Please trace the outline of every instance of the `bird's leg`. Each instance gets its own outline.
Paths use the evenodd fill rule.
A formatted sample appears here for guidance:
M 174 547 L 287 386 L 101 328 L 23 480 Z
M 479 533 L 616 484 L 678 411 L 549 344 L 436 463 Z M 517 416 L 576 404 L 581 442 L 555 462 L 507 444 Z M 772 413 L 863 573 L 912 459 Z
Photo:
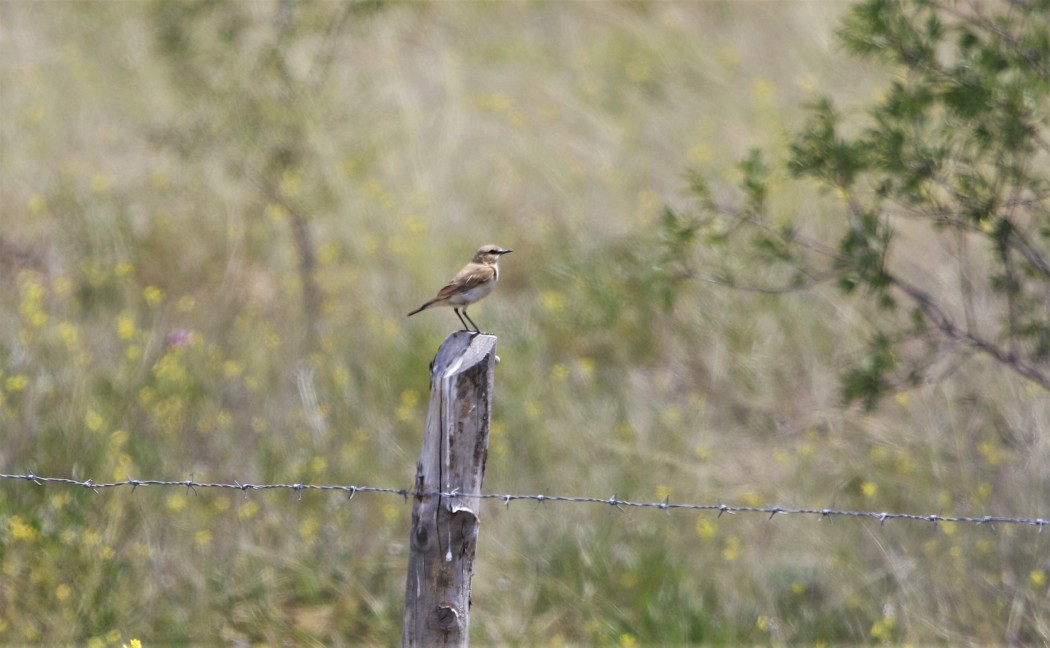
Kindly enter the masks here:
M 453 309 L 455 313 L 460 320 L 464 327 L 463 331 L 471 332 L 471 330 L 467 323 L 463 318 L 458 307 L 454 307 Z M 464 313 L 465 315 L 465 308 Z
M 465 306 L 462 313 L 474 328 L 474 332 L 477 334 L 482 334 L 479 328 L 469 316 L 469 315 Z

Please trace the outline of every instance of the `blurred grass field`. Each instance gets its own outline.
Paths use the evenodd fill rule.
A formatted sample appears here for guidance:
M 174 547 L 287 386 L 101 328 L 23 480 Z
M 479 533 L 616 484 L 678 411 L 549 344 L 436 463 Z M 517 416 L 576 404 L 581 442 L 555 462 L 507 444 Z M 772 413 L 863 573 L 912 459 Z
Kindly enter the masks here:
M 1050 405 L 1045 395 L 977 358 L 868 412 L 841 405 L 836 374 L 858 351 L 873 314 L 828 287 L 782 297 L 735 291 L 696 279 L 683 281 L 672 309 L 656 297 L 663 206 L 690 208 L 688 170 L 732 181 L 735 161 L 753 145 L 776 145 L 801 117 L 800 102 L 822 90 L 857 108 L 879 93 L 887 72 L 848 59 L 833 32 L 846 2 L 426 4 L 3 2 L 0 16 L 0 471 L 97 480 L 149 479 L 408 486 L 415 471 L 428 397 L 427 363 L 458 320 L 442 309 L 404 319 L 486 241 L 508 246 L 498 291 L 470 314 L 500 339 L 487 491 L 919 513 L 1047 517 L 1050 472 Z M 1050 639 L 1050 536 L 1033 528 L 702 515 L 576 506 L 491 503 L 483 511 L 470 634 L 478 644 L 1047 643 Z M 410 504 L 395 496 L 254 493 L 148 488 L 103 493 L 5 480 L 0 487 L 0 643 L 97 646 L 190 644 L 391 645 L 399 639 Z M 820 194 L 786 186 L 777 208 L 816 229 L 838 227 Z M 938 249 L 930 249 L 922 262 L 935 269 Z M 304 249 L 316 263 L 303 274 Z

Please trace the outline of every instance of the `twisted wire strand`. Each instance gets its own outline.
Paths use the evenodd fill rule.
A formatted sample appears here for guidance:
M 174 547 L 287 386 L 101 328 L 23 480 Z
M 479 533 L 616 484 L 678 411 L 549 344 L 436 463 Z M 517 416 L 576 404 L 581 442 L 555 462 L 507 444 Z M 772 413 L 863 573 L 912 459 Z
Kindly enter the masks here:
M 836 517 L 875 519 L 882 524 L 889 520 L 918 521 L 932 523 L 958 523 L 980 525 L 1017 525 L 1037 527 L 1039 531 L 1050 524 L 1050 519 L 995 515 L 973 516 L 952 516 L 886 512 L 843 510 L 831 508 L 794 508 L 778 506 L 742 506 L 723 504 L 678 503 L 668 501 L 633 501 L 620 499 L 615 495 L 608 498 L 563 496 L 559 495 L 440 492 L 420 492 L 413 489 L 358 485 L 279 484 L 200 482 L 190 479 L 180 481 L 131 479 L 109 482 L 81 481 L 69 478 L 49 477 L 28 474 L 0 474 L 0 479 L 30 481 L 38 485 L 59 484 L 89 489 L 98 494 L 107 489 L 150 487 L 183 487 L 195 492 L 199 489 L 227 489 L 241 491 L 246 498 L 249 491 L 288 490 L 296 492 L 301 500 L 303 492 L 313 491 L 345 493 L 350 499 L 360 493 L 398 495 L 404 499 L 432 497 L 460 498 L 501 501 L 507 506 L 516 501 L 531 501 L 539 503 L 607 505 L 624 511 L 630 508 L 663 510 L 667 512 L 679 510 L 717 512 L 719 517 L 725 514 L 751 513 L 766 514 L 771 519 L 777 515 L 798 515 L 817 516 L 819 520 Z

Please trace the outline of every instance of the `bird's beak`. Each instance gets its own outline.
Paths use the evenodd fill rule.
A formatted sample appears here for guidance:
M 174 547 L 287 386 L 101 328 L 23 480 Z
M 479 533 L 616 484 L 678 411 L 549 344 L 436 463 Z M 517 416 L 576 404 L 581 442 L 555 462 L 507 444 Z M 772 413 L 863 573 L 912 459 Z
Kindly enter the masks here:
M 510 249 L 504 249 L 497 252 L 497 254 L 502 255 L 512 252 L 514 251 Z

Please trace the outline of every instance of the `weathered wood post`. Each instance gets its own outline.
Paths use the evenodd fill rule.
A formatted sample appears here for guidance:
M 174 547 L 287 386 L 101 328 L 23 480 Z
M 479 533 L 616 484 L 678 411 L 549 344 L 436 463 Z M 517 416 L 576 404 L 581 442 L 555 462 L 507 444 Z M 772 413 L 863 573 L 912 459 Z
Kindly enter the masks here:
M 472 571 L 478 534 L 480 499 L 455 495 L 481 493 L 488 450 L 496 336 L 456 332 L 443 342 L 431 366 L 431 393 L 420 462 L 417 469 L 405 601 L 402 646 L 464 646 L 468 645 Z

